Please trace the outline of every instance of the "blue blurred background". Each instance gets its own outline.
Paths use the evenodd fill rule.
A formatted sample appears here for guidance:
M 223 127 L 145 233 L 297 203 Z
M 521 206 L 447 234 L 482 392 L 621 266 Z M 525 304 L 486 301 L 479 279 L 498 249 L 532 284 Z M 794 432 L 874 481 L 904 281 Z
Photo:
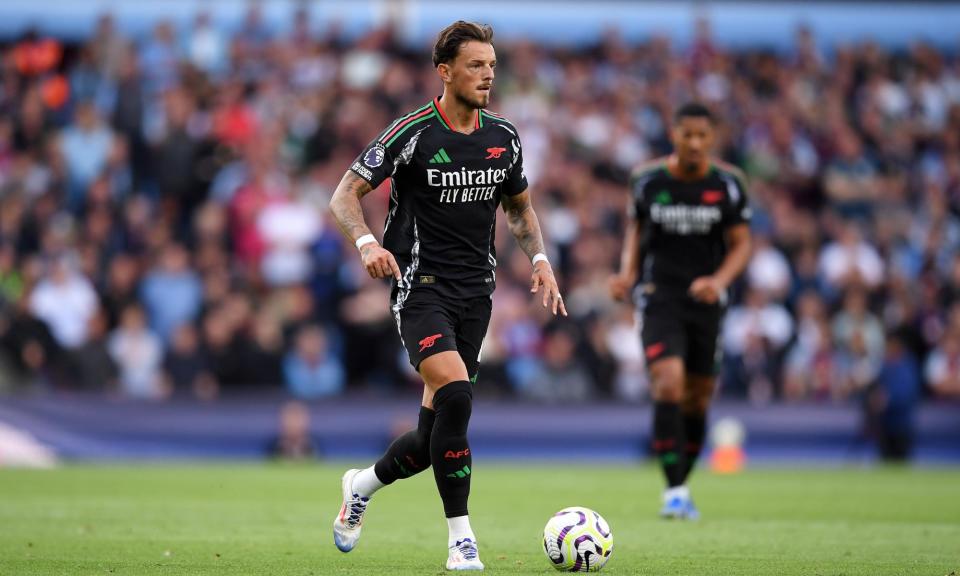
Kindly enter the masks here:
M 257 458 L 279 453 L 372 457 L 415 418 L 421 384 L 406 362 L 387 305 L 389 286 L 369 279 L 325 212 L 331 193 L 356 154 L 391 120 L 441 92 L 429 57 L 436 31 L 459 17 L 491 23 L 500 64 L 491 108 L 513 119 L 525 144 L 525 168 L 571 318 L 557 322 L 539 310 L 526 291 L 531 266 L 500 221 L 497 232 L 500 265 L 493 317 L 484 346 L 472 435 L 479 454 L 508 458 L 636 460 L 645 456 L 649 426 L 647 382 L 632 309 L 610 302 L 605 286 L 619 259 L 630 167 L 670 151 L 667 130 L 672 108 L 690 99 L 704 100 L 722 117 L 718 154 L 750 174 L 755 254 L 737 289 L 723 328 L 724 367 L 715 418 L 732 418 L 746 426 L 746 454 L 755 462 L 871 463 L 881 457 L 960 464 L 960 136 L 960 6 L 946 2 L 490 2 L 470 4 L 424 0 L 320 2 L 34 0 L 0 6 L 0 465 L 67 459 L 190 458 Z M 386 186 L 364 200 L 368 223 L 379 234 L 386 211 Z

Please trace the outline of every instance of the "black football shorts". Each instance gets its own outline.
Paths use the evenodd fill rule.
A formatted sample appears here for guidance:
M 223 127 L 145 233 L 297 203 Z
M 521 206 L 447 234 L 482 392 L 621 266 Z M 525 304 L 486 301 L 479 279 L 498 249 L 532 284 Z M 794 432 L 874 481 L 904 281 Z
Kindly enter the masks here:
M 706 304 L 693 299 L 683 291 L 678 290 L 674 293 L 668 293 L 664 290 L 641 285 L 637 289 L 636 300 L 644 357 L 648 366 L 663 358 L 678 357 L 682 359 L 687 373 L 697 375 L 718 375 L 722 356 L 719 340 L 720 329 L 725 307 L 719 304 Z
M 466 367 L 469 377 L 474 381 L 478 372 L 480 349 L 488 327 L 492 306 L 492 296 L 482 296 L 465 299 L 450 298 L 439 291 L 428 289 L 411 290 L 404 293 L 395 287 L 391 296 L 391 308 L 404 346 L 412 366 L 418 370 L 421 362 L 433 354 L 446 351 L 458 351 Z

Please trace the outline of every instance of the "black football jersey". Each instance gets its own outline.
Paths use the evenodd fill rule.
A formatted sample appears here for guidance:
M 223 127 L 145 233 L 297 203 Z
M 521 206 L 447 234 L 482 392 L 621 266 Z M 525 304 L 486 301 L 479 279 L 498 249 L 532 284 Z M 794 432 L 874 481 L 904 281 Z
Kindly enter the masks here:
M 494 243 L 496 214 L 502 195 L 513 196 L 528 188 L 523 172 L 521 144 L 515 127 L 499 115 L 483 110 L 478 110 L 474 132 L 466 134 L 453 130 L 436 99 L 394 121 L 361 153 L 349 169 L 375 187 L 391 177 L 391 190 L 383 244 L 396 258 L 403 276 L 399 286 L 401 292 L 424 287 L 445 288 L 459 298 L 491 294 L 495 286 L 496 257 Z
M 724 230 L 731 226 L 749 221 L 751 215 L 744 180 L 734 169 L 714 163 L 705 177 L 699 180 L 680 180 L 671 175 L 664 160 L 653 163 L 635 172 L 631 179 L 631 215 L 642 226 L 641 249 L 642 265 L 640 279 L 642 283 L 673 288 L 684 294 L 691 283 L 698 277 L 713 274 L 720 266 L 727 252 Z

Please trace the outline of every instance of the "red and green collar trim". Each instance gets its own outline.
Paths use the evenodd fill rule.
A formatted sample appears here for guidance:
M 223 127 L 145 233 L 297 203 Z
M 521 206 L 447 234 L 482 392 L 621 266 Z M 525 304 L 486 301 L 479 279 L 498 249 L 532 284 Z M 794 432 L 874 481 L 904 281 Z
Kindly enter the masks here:
M 447 129 L 456 132 L 458 132 L 453 126 L 445 114 L 439 102 L 439 97 L 436 97 L 431 103 L 434 110 L 437 116 Z M 474 129 L 480 129 L 483 125 L 481 112 L 477 109 L 476 113 Z

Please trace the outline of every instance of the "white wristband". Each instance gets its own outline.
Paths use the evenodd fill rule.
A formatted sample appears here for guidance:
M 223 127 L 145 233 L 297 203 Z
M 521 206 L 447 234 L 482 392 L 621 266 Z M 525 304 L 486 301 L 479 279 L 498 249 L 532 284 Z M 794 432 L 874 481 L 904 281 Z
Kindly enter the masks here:
M 533 256 L 531 261 L 534 266 L 540 261 L 549 262 L 547 257 L 544 253 L 540 252 L 542 253 L 538 253 Z
M 355 243 L 358 250 L 364 245 L 373 242 L 377 242 L 376 238 L 371 234 L 367 234 L 358 238 Z

